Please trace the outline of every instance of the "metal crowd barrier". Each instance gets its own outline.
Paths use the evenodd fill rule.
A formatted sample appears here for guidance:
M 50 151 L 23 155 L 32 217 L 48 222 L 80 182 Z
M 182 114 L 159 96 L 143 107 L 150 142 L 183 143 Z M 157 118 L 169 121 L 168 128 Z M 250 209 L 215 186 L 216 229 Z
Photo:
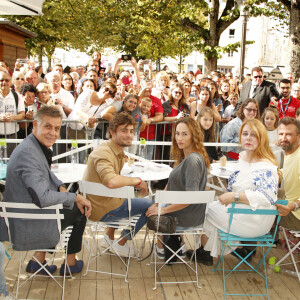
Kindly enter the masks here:
M 54 155 L 53 160 L 59 159 L 59 162 L 70 162 L 69 156 L 76 152 L 82 153 L 84 154 L 80 154 L 80 162 L 82 163 L 86 162 L 90 151 L 95 145 L 99 144 L 99 140 L 104 140 L 108 139 L 107 133 L 108 123 L 107 121 L 100 121 L 95 129 L 81 130 L 77 129 L 73 130 L 67 125 L 72 124 L 80 123 L 80 121 L 71 120 L 65 120 L 64 118 L 60 137 L 53 146 L 53 151 Z M 151 125 L 155 125 L 155 139 L 150 141 L 146 140 L 146 147 L 154 147 L 153 152 L 153 157 L 150 159 L 154 161 L 169 163 L 170 161 L 171 135 L 165 135 L 167 126 L 172 125 L 172 122 L 158 122 Z M 17 132 L 13 134 L 7 134 L 4 130 L 4 134 L 0 136 L 2 138 L 6 138 L 7 144 L 17 144 L 22 142 L 23 138 L 20 138 L 20 134 Z M 130 153 L 139 155 L 138 150 L 137 152 L 140 143 L 138 134 L 136 134 L 132 144 L 134 145 L 125 150 Z M 238 146 L 238 144 L 230 143 L 204 143 L 205 146 Z M 71 150 L 71 144 L 73 139 L 76 139 L 78 143 L 78 149 L 74 150 Z M 13 121 L 16 127 L 15 128 L 17 131 L 17 123 L 30 123 L 33 121 L 27 120 L 21 121 Z M 27 137 L 29 133 L 26 125 L 25 133 L 23 132 L 24 137 Z M 6 129 L 6 122 L 0 122 L 4 124 L 4 129 Z

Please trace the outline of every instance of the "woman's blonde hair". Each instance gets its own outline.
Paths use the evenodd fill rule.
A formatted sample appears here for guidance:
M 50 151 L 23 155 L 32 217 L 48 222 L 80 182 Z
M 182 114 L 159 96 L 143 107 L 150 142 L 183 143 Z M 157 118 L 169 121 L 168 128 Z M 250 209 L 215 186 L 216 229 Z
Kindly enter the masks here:
M 156 82 L 158 87 L 158 85 L 160 80 L 162 79 L 166 79 L 167 81 L 167 86 L 170 86 L 170 78 L 166 71 L 160 71 L 156 76 Z
M 183 150 L 179 149 L 179 148 L 176 141 L 175 136 L 176 129 L 179 124 L 182 123 L 186 124 L 190 131 L 191 132 L 193 144 L 193 148 L 194 152 L 199 153 L 203 158 L 205 162 L 207 168 L 209 168 L 210 164 L 209 158 L 205 148 L 203 144 L 204 138 L 204 136 L 200 128 L 198 123 L 191 117 L 185 117 L 178 120 L 173 127 L 172 141 L 171 154 L 171 158 L 175 161 L 174 166 L 176 166 L 181 163 L 181 162 L 184 158 L 184 154 Z
M 239 136 L 240 143 L 243 130 L 246 125 L 248 125 L 253 132 L 258 141 L 258 146 L 254 151 L 252 155 L 251 160 L 253 159 L 262 160 L 268 160 L 274 164 L 274 165 L 278 166 L 275 156 L 272 151 L 269 144 L 269 140 L 266 128 L 265 127 L 262 123 L 262 122 L 256 119 L 247 119 L 242 125 L 240 129 Z

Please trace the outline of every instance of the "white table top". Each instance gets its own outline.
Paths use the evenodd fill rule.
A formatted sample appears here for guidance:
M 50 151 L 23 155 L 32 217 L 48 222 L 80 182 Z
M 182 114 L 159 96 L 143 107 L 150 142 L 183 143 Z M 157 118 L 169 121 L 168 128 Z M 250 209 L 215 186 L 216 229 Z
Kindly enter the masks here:
M 237 162 L 231 161 L 227 161 L 226 166 L 226 167 L 221 168 L 220 164 L 219 162 L 215 163 L 211 163 L 210 167 L 210 174 L 218 177 L 228 179 L 233 172 L 234 172 Z
M 83 175 L 86 168 L 86 164 L 81 164 L 63 163 L 60 163 L 56 164 L 52 164 L 51 167 L 51 171 L 56 175 L 58 179 L 65 183 L 73 183 L 82 180 Z
M 142 180 L 147 181 L 161 180 L 169 177 L 169 175 L 173 169 L 169 166 L 164 164 L 159 164 L 152 162 L 135 162 L 134 165 L 129 166 L 126 162 L 121 172 L 121 176 L 122 175 L 130 177 L 140 177 Z

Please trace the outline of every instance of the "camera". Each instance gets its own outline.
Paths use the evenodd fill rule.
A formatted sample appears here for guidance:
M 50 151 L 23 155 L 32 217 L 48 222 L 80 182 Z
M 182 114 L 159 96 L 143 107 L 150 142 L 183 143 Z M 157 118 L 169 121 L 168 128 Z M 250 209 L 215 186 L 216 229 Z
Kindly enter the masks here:
M 132 55 L 122 55 L 121 58 L 123 61 L 130 61 L 132 57 Z

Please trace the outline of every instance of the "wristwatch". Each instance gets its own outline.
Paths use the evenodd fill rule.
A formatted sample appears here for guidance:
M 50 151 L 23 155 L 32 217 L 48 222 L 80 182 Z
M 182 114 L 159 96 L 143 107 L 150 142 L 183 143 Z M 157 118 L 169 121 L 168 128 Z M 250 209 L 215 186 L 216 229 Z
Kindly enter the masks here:
M 152 118 L 150 118 L 152 124 L 154 121 L 154 119 Z
M 299 208 L 299 206 L 297 202 L 295 200 L 294 205 L 295 203 L 295 209 L 294 207 L 293 211 L 297 211 Z
M 239 203 L 240 199 L 239 194 L 240 193 L 236 192 L 234 197 L 234 201 L 235 203 Z

